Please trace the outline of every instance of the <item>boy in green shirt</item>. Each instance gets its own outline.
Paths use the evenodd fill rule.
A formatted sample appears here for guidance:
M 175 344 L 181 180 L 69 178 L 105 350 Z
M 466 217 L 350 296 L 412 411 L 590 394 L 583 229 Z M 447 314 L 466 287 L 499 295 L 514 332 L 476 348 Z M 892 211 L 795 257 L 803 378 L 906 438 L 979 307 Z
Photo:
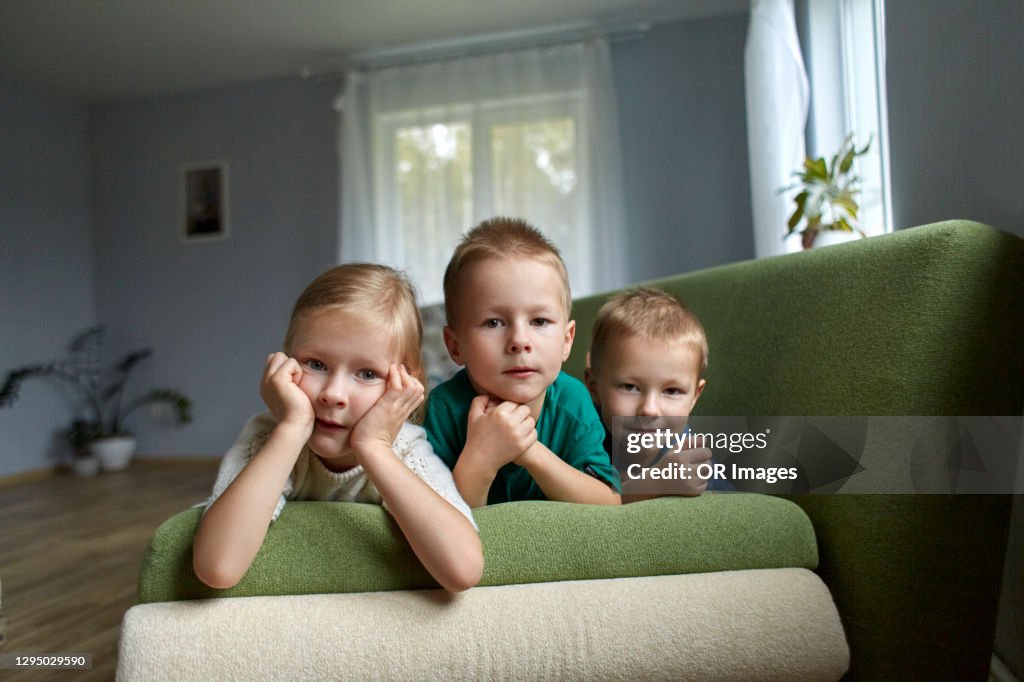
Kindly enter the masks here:
M 471 507 L 516 500 L 545 499 L 619 505 L 619 477 L 603 448 L 604 430 L 583 383 L 561 372 L 561 366 L 570 353 L 576 325 L 569 317 L 571 298 L 566 270 L 556 247 L 537 230 L 520 219 L 493 218 L 470 230 L 455 250 L 444 275 L 446 326 L 443 334 L 450 357 L 465 369 L 429 393 L 424 426 L 436 454 L 450 466 L 459 491 Z

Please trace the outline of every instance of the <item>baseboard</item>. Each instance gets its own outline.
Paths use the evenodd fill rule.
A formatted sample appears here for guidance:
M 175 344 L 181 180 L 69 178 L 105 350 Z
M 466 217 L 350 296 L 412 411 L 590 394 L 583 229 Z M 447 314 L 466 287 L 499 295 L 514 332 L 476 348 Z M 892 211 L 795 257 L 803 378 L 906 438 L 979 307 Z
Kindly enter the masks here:
M 223 455 L 216 456 L 136 456 L 131 463 L 132 468 L 136 467 L 143 468 L 157 467 L 162 468 L 178 466 L 182 467 L 191 466 L 200 467 L 218 465 Z
M 219 463 L 222 455 L 215 456 L 161 456 L 153 457 L 141 456 L 133 458 L 130 468 L 143 470 L 159 468 L 180 467 L 215 468 Z M 47 467 L 19 472 L 0 477 L 0 489 L 31 483 L 46 479 L 58 474 L 66 474 L 71 473 L 69 467 L 65 465 Z
M 994 652 L 991 659 L 991 665 L 990 669 L 989 682 L 1021 682 L 1005 665 Z
M 54 475 L 60 467 L 52 466 L 43 468 L 24 471 L 0 477 L 0 488 L 4 488 L 34 482 L 48 478 Z

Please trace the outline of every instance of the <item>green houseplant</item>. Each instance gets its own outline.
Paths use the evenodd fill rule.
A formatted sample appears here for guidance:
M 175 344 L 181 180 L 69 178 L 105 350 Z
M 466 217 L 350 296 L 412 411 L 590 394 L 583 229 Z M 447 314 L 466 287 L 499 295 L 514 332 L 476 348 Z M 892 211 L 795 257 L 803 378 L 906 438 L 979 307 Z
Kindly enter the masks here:
M 803 249 L 811 248 L 822 231 L 834 231 L 863 236 L 858 218 L 859 206 L 856 196 L 859 192 L 860 177 L 852 172 L 855 159 L 867 153 L 871 143 L 870 138 L 863 148 L 857 149 L 851 132 L 845 139 L 837 153 L 827 163 L 824 157 L 805 159 L 802 171 L 793 172 L 798 181 L 781 189 L 780 193 L 797 189 L 801 190 L 795 197 L 796 208 L 788 220 L 786 238 L 795 232 L 800 233 Z
M 106 330 L 103 326 L 93 326 L 76 335 L 70 343 L 67 356 L 62 360 L 20 367 L 9 371 L 0 392 L 0 408 L 14 404 L 22 382 L 34 378 L 55 379 L 72 387 L 81 401 L 79 415 L 64 433 L 76 457 L 98 454 L 104 469 L 113 470 L 124 468 L 134 453 L 135 438 L 125 428 L 125 419 L 139 408 L 146 405 L 163 404 L 169 407 L 177 424 L 191 422 L 191 401 L 174 389 L 156 388 L 125 401 L 125 387 L 136 365 L 153 353 L 149 347 L 129 352 L 116 364 L 107 366 L 102 362 L 101 352 Z

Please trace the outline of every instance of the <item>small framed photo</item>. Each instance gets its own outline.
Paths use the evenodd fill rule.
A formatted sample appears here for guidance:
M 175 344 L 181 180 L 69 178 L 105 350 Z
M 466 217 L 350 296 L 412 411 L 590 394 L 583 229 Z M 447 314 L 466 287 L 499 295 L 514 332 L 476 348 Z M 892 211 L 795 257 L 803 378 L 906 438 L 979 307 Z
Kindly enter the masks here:
M 188 164 L 181 167 L 180 174 L 181 195 L 180 206 L 181 238 L 187 242 L 205 241 L 225 239 L 229 236 L 230 224 L 228 189 L 228 166 L 226 162 L 213 161 Z

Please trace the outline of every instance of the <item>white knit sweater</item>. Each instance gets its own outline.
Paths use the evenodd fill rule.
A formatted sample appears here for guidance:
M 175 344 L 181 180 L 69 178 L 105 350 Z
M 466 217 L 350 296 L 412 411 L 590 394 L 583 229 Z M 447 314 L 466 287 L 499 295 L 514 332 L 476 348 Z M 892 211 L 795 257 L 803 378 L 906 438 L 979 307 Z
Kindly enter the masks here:
M 304 446 L 287 481 L 274 511 L 272 521 L 277 519 L 287 500 L 305 500 L 338 501 L 383 504 L 381 496 L 361 465 L 343 472 L 332 472 L 325 467 L 320 459 L 308 447 Z M 476 527 L 472 514 L 456 488 L 451 472 L 440 458 L 434 453 L 423 428 L 406 422 L 402 427 L 392 446 L 395 455 L 416 475 L 463 514 Z M 206 503 L 207 507 L 219 497 L 265 443 L 277 423 L 270 413 L 262 413 L 249 420 L 236 441 L 222 460 L 212 494 Z

